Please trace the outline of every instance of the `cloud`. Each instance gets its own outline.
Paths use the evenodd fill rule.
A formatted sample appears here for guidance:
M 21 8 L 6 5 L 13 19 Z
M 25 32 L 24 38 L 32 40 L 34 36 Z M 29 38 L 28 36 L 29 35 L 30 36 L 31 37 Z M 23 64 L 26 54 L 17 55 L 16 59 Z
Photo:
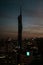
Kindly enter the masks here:
M 31 25 L 30 23 L 30 26 L 28 26 L 22 30 L 32 33 L 43 33 L 43 26 L 37 25 Z

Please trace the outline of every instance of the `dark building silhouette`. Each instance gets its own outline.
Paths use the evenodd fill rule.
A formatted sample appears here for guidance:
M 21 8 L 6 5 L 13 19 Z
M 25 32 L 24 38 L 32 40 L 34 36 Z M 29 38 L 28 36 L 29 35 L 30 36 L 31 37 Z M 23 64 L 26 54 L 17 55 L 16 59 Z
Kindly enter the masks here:
M 20 47 L 21 49 L 22 44 L 21 46 L 22 42 L 22 15 L 21 6 L 20 9 L 20 15 L 18 17 L 18 44 Z
M 20 64 L 21 65 L 21 61 L 19 60 L 21 60 L 20 56 L 21 58 L 20 53 L 21 55 L 22 43 L 22 15 L 21 6 L 20 9 L 20 15 L 18 17 L 18 46 L 20 46 L 20 49 L 18 50 L 17 61 L 17 65 Z

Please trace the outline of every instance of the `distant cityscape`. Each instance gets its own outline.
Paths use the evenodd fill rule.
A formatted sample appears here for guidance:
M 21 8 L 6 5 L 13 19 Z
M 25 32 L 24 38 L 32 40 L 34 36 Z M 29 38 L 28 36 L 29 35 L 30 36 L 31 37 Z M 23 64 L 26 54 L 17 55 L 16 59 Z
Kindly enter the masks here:
M 28 38 L 28 39 L 24 39 L 24 40 L 22 40 L 22 49 L 20 53 L 21 54 L 21 56 L 24 55 L 23 57 L 25 56 L 24 60 L 23 60 L 23 58 L 21 58 L 21 62 L 24 63 L 24 61 L 25 61 L 25 65 L 26 63 L 31 63 L 33 60 L 37 59 L 38 62 L 41 62 L 42 61 L 42 53 L 43 53 L 43 48 L 42 45 L 43 45 L 43 38 Z M 0 64 L 4 64 L 5 63 L 6 64 L 6 63 L 9 63 L 9 64 L 11 63 L 16 65 L 17 62 L 17 57 L 16 56 L 17 56 L 17 54 L 19 53 L 18 50 L 20 50 L 20 46 L 18 46 L 18 40 L 15 40 L 8 37 L 7 39 L 2 39 L 0 40 Z M 25 60 L 26 59 L 28 58 L 26 57 L 25 53 L 26 51 L 30 51 L 31 52 L 31 56 L 32 56 L 31 59 Z M 10 59 L 8 60 L 8 59 Z M 3 60 L 1 61 L 1 60 Z M 37 57 L 37 58 L 36 58 Z M 23 61 L 22 60 L 23 60 Z M 29 60 L 30 60 L 30 61 Z M 29 62 L 28 62 L 29 61 Z
M 1 8 L 2 8 L 0 14 L 1 15 L 0 18 L 1 16 L 0 23 L 1 21 L 0 30 L 0 65 L 4 65 L 2 64 L 7 65 L 5 64 L 10 65 L 43 65 L 43 14 L 42 16 L 43 12 L 42 13 L 43 9 L 40 8 L 43 8 L 42 5 L 43 4 L 42 1 L 38 2 L 39 1 L 30 0 L 26 0 L 28 1 L 24 0 L 20 1 L 22 0 L 17 1 L 19 0 L 10 0 L 12 1 L 8 0 L 4 2 L 3 0 L 2 0 L 1 5 L 0 9 Z M 28 6 L 27 4 L 28 2 Z M 26 3 L 26 7 L 25 5 Z M 34 6 L 35 4 L 35 8 Z M 23 13 L 22 11 L 23 9 Z M 18 19 L 17 17 L 18 15 Z

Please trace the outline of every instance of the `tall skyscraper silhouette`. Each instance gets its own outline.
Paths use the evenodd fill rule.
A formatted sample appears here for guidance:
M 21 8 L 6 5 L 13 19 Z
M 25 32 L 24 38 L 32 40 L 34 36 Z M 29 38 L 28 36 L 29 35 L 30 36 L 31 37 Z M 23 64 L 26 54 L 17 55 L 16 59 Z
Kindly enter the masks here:
M 18 46 L 20 46 L 20 50 L 18 50 L 17 61 L 17 65 L 20 64 L 21 65 L 21 60 L 20 56 L 22 47 L 22 11 L 20 6 L 20 15 L 18 17 Z
M 22 43 L 22 11 L 20 6 L 20 15 L 18 17 L 18 44 L 20 47 L 21 49 Z

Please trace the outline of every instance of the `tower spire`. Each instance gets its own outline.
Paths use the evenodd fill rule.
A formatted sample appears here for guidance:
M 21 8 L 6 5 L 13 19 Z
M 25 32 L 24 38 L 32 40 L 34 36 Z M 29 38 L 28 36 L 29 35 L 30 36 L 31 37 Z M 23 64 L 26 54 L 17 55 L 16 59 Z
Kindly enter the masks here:
M 22 1 L 20 0 L 20 15 L 22 15 Z
M 20 15 L 22 15 L 22 8 L 20 4 Z

